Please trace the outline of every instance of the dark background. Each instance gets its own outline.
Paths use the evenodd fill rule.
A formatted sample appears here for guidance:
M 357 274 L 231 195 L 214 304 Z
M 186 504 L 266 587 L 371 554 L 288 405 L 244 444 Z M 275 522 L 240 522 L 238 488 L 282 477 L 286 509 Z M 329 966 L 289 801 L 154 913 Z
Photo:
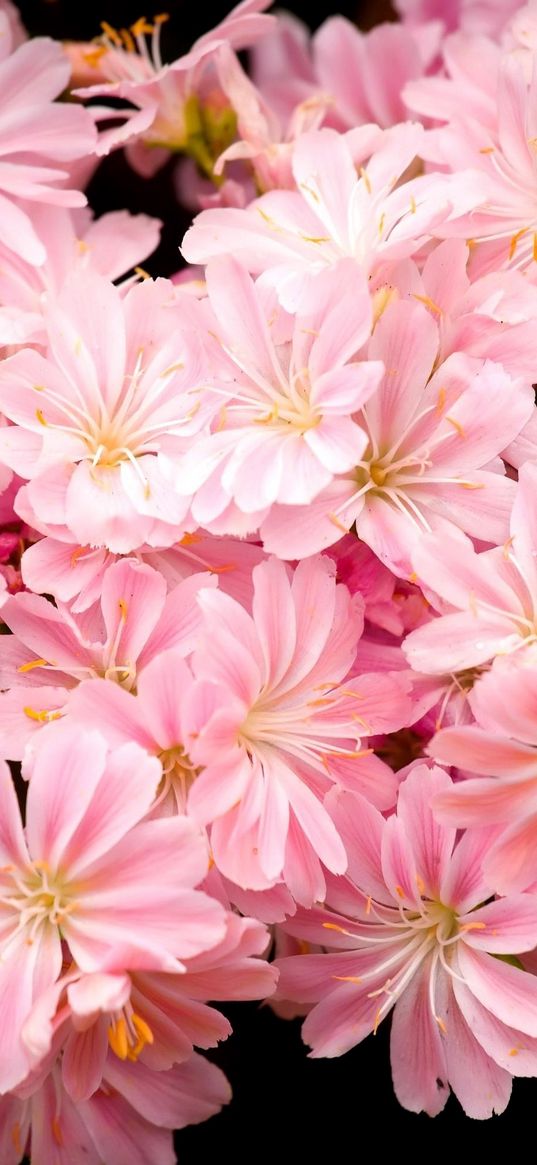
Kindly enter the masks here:
M 416 1116 L 401 1109 L 393 1097 L 389 1063 L 389 1021 L 352 1052 L 337 1060 L 309 1060 L 300 1039 L 300 1021 L 280 1021 L 267 1005 L 247 1004 L 224 1007 L 235 1033 L 211 1057 L 228 1074 L 235 1097 L 228 1109 L 204 1124 L 184 1130 L 175 1137 L 180 1165 L 203 1165 L 217 1153 L 237 1165 L 258 1161 L 312 1161 L 349 1159 L 350 1165 L 373 1151 L 380 1162 L 394 1147 L 404 1162 L 407 1156 L 449 1157 L 464 1164 L 475 1147 L 494 1161 L 505 1144 L 510 1156 L 523 1148 L 525 1131 L 535 1103 L 535 1086 L 532 1080 L 515 1081 L 513 1098 L 506 1114 L 484 1123 L 468 1120 L 453 1097 L 433 1124 L 426 1115 Z M 154 257 L 143 265 L 153 274 L 171 274 L 179 265 L 178 247 L 190 217 L 178 209 L 172 186 L 173 161 L 150 182 L 132 173 L 120 152 L 103 161 L 87 192 L 97 214 L 119 207 L 154 214 L 168 222 L 162 245 Z M 73 0 L 19 0 L 18 7 L 31 35 L 49 35 L 59 39 L 90 39 L 99 33 L 101 19 L 115 26 L 129 26 L 142 14 L 151 20 L 152 8 L 143 6 L 143 0 L 100 0 L 83 6 Z M 162 0 L 171 19 L 162 32 L 163 58 L 170 60 L 187 50 L 195 39 L 224 17 L 232 6 L 232 0 L 196 4 L 189 0 Z M 364 29 L 393 16 L 389 3 L 370 0 L 332 4 L 296 0 L 284 5 L 314 29 L 328 16 L 340 11 Z

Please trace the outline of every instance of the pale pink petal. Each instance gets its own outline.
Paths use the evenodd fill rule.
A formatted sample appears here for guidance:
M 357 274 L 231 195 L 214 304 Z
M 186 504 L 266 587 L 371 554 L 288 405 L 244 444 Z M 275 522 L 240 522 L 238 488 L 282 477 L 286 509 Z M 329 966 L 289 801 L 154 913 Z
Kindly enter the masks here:
M 469 990 L 476 996 L 479 1002 L 489 1010 L 501 1021 L 533 1037 L 537 1036 L 537 979 L 532 975 L 490 955 L 471 950 L 468 945 L 460 943 L 457 952 L 459 969 Z
M 431 973 L 431 958 L 427 957 L 414 975 L 396 1005 L 392 1020 L 390 1055 L 394 1090 L 400 1105 L 412 1112 L 426 1111 L 429 1116 L 436 1116 L 444 1107 L 449 1095 L 446 1054 L 439 1027 L 431 1009 L 429 989 L 429 980 Z

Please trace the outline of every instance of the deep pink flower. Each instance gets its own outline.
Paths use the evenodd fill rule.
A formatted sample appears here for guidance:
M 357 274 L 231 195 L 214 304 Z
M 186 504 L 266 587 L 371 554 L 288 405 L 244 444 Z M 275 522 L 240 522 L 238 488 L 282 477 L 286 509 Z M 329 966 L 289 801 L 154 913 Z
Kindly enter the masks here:
M 378 762 L 378 771 L 371 777 L 367 765 L 362 779 L 360 736 L 401 725 L 408 712 L 403 686 L 383 675 L 353 677 L 352 665 L 362 625 L 362 603 L 357 595 L 352 600 L 345 586 L 335 584 L 333 562 L 321 557 L 300 563 L 291 577 L 283 564 L 274 559 L 255 568 L 252 615 L 222 592 L 200 592 L 205 627 L 193 658 L 193 671 L 201 683 L 197 707 L 192 700 L 190 755 L 194 764 L 205 767 L 189 789 L 188 811 L 202 825 L 211 823 L 211 846 L 216 865 L 225 876 L 245 889 L 265 889 L 283 879 L 295 897 L 309 904 L 324 893 L 324 877 L 319 863 L 341 874 L 347 865 L 343 845 L 321 801 L 334 781 L 356 789 L 363 780 L 374 798 L 376 777 L 381 804 L 394 803 L 394 775 Z
M 486 872 L 503 894 L 537 885 L 537 675 L 536 658 L 534 650 L 523 661 L 514 656 L 482 677 L 472 693 L 472 707 L 478 726 L 445 729 L 435 736 L 428 750 L 443 762 L 457 766 L 468 779 L 459 782 L 435 801 L 435 811 L 443 821 L 476 827 L 483 825 L 496 827 L 497 838 L 486 859 Z
M 230 1087 L 221 1070 L 195 1053 L 189 1060 L 166 1071 L 156 1073 L 140 1064 L 122 1063 L 110 1055 L 101 1088 L 85 1101 L 75 1105 L 63 1087 L 60 1066 L 52 1064 L 46 1074 L 31 1078 L 18 1091 L 0 1098 L 0 1147 L 4 1165 L 20 1165 L 31 1135 L 31 1155 L 36 1165 L 134 1165 L 175 1165 L 176 1157 L 173 1149 L 171 1130 L 200 1122 L 215 1114 L 231 1097 Z
M 474 668 L 513 653 L 518 653 L 522 667 L 528 650 L 532 659 L 537 638 L 537 530 L 535 524 L 535 500 L 537 485 L 537 465 L 527 463 L 521 470 L 510 521 L 510 535 L 504 546 L 476 553 L 470 540 L 456 531 L 449 534 L 425 536 L 416 547 L 412 559 L 419 583 L 440 597 L 444 613 L 411 633 L 405 641 L 404 650 L 412 668 L 432 674 Z
M 192 575 L 167 591 L 165 580 L 159 572 L 136 560 L 124 559 L 111 566 L 103 577 L 100 602 L 82 615 L 73 615 L 66 606 L 29 593 L 13 597 L 6 605 L 4 620 L 13 634 L 4 640 L 0 672 L 0 703 L 0 755 L 21 760 L 27 740 L 45 724 L 61 715 L 69 692 L 85 679 L 103 677 L 129 691 L 135 687 L 140 672 L 164 652 L 173 649 L 179 657 L 187 656 L 194 647 L 202 618 L 195 598 L 199 589 L 216 585 L 216 578 L 203 574 Z
M 531 894 L 491 900 L 491 886 L 483 877 L 481 863 L 487 851 L 487 831 L 469 832 L 457 841 L 455 830 L 436 824 L 429 804 L 433 794 L 451 788 L 450 778 L 442 770 L 417 767 L 400 786 L 397 814 L 386 820 L 362 797 L 334 792 L 329 799 L 350 858 L 346 886 L 329 888 L 327 908 L 298 913 L 286 926 L 297 937 L 331 948 L 329 952 L 278 960 L 281 996 L 313 1007 L 303 1027 L 304 1040 L 313 1047 L 312 1056 L 339 1056 L 375 1029 L 395 1004 L 391 1037 L 391 1062 L 395 1092 L 402 1106 L 434 1116 L 445 1106 L 450 1084 L 468 1116 L 481 1119 L 504 1110 L 509 1100 L 512 1075 L 537 1075 L 537 978 L 502 958 L 533 948 L 537 934 L 537 902 Z

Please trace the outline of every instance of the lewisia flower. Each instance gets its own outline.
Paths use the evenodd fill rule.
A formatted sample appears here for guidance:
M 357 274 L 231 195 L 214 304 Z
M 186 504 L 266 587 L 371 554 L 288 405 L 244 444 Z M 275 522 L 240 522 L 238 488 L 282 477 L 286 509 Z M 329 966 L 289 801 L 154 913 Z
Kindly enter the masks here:
M 61 1063 L 62 1082 L 70 1097 L 78 1102 L 94 1094 L 106 1074 L 111 1052 L 121 1061 L 139 1064 L 159 1072 L 190 1059 L 194 1046 L 206 1049 L 227 1038 L 232 1030 L 229 1021 L 215 1008 L 207 1004 L 207 998 L 233 1000 L 263 998 L 272 993 L 277 977 L 276 969 L 261 956 L 267 948 L 268 932 L 262 923 L 227 912 L 225 937 L 210 949 L 186 962 L 181 973 L 140 970 L 123 971 L 124 961 L 116 960 L 113 951 L 105 971 L 82 975 L 75 966 L 40 997 L 23 1027 L 22 1039 L 35 1065 L 34 1071 L 61 1047 L 63 1051 Z M 113 970 L 117 961 L 122 969 Z
M 535 651 L 513 656 L 481 677 L 472 694 L 472 707 L 478 726 L 447 728 L 436 735 L 429 746 L 431 754 L 443 762 L 457 766 L 468 779 L 459 782 L 435 801 L 435 811 L 442 821 L 475 827 L 494 826 L 497 837 L 486 859 L 486 872 L 502 893 L 536 888 L 537 880 L 537 825 L 536 802 L 537 778 L 537 661 Z
M 122 1062 L 110 1052 L 101 1088 L 85 1101 L 75 1104 L 64 1087 L 59 1064 L 52 1063 L 47 1071 L 32 1076 L 14 1092 L 0 1098 L 0 1142 L 3 1165 L 19 1165 L 30 1148 L 32 1160 L 37 1165 L 134 1165 L 175 1165 L 177 1159 L 173 1151 L 171 1130 L 200 1122 L 217 1113 L 231 1098 L 231 1089 L 222 1071 L 196 1053 L 187 1061 L 163 1072 L 155 1073 L 140 1063 Z
M 213 946 L 225 936 L 224 909 L 194 888 L 207 873 L 208 855 L 204 841 L 184 817 L 144 822 L 161 780 L 161 766 L 132 743 L 109 752 L 101 735 L 63 726 L 41 741 L 32 765 L 24 834 L 14 788 L 5 763 L 0 772 L 1 813 L 0 998 L 3 1036 L 0 1063 L 0 1091 L 18 1086 L 30 1068 L 29 1055 L 21 1039 L 21 1029 L 36 999 L 60 976 L 66 945 L 81 971 L 98 972 L 119 950 L 125 966 L 175 971 L 183 969 L 180 960 Z
M 447 126 L 431 131 L 424 153 L 427 157 L 451 170 L 462 187 L 481 173 L 483 182 L 482 195 L 470 212 L 454 216 L 453 222 L 435 227 L 433 233 L 470 237 L 478 245 L 472 262 L 479 274 L 505 267 L 524 270 L 533 278 L 537 244 L 537 164 L 533 142 L 535 138 L 535 105 L 537 94 L 537 75 L 533 69 L 528 80 L 524 66 L 513 54 L 505 53 L 481 38 L 469 45 L 461 36 L 454 38 L 453 71 L 449 80 L 423 78 L 410 84 L 404 94 L 411 108 L 448 122 Z M 481 58 L 481 68 L 475 73 L 476 54 Z M 435 88 L 440 86 L 440 98 L 436 98 Z M 463 76 L 457 67 L 462 59 Z
M 65 188 L 70 173 L 63 165 L 92 153 L 96 137 L 92 116 L 79 105 L 54 101 L 67 86 L 69 78 L 69 62 L 61 46 L 52 40 L 36 38 L 13 47 L 9 15 L 2 10 L 0 19 L 0 243 L 32 265 L 42 265 L 46 258 L 46 250 L 36 231 L 33 220 L 33 205 L 41 203 L 67 207 L 85 206 L 86 196 L 77 190 Z
M 528 651 L 533 660 L 537 634 L 537 531 L 535 527 L 535 500 L 537 484 L 537 465 L 526 463 L 521 469 L 510 521 L 510 535 L 505 545 L 477 553 L 470 540 L 456 530 L 444 535 L 426 535 L 416 547 L 412 559 L 419 583 L 440 597 L 449 610 L 409 634 L 404 645 L 405 654 L 414 669 L 434 674 L 448 670 L 471 669 L 513 653 L 523 654 Z
M 4 605 L 3 620 L 13 633 L 4 640 L 0 672 L 0 728 L 0 754 L 12 759 L 21 759 L 28 739 L 45 724 L 62 716 L 68 693 L 84 680 L 102 677 L 130 691 L 136 688 L 140 671 L 172 648 L 180 659 L 192 652 L 202 617 L 196 599 L 197 590 L 216 584 L 216 578 L 206 574 L 192 575 L 167 591 L 165 580 L 159 572 L 135 560 L 123 559 L 110 566 L 103 577 L 100 602 L 83 615 L 73 615 L 63 603 L 53 604 L 43 597 L 27 593 L 15 596 Z
M 235 260 L 223 257 L 208 264 L 207 285 L 219 339 L 228 362 L 221 393 L 222 409 L 213 434 L 197 439 L 181 461 L 175 483 L 186 495 L 195 495 L 191 514 L 209 529 L 216 518 L 218 532 L 229 523 L 233 532 L 234 513 L 231 502 L 248 515 L 254 528 L 275 502 L 306 505 L 333 480 L 333 475 L 351 467 L 364 455 L 368 437 L 353 417 L 370 397 L 382 377 L 383 365 L 379 360 L 357 361 L 352 359 L 369 337 L 372 324 L 372 308 L 366 279 L 350 260 L 320 274 L 301 301 L 296 317 L 290 318 L 275 306 Z
M 363 797 L 334 791 L 328 798 L 350 859 L 346 890 L 330 889 L 326 900 L 335 906 L 299 912 L 285 927 L 298 938 L 331 948 L 329 952 L 279 959 L 279 996 L 312 1006 L 302 1031 L 315 1056 L 339 1056 L 367 1036 L 395 1006 L 391 1036 L 391 1062 L 395 1092 L 402 1106 L 434 1116 L 444 1108 L 451 1086 L 468 1116 L 481 1119 L 504 1110 L 509 1100 L 512 1075 L 537 1075 L 537 979 L 511 957 L 534 947 L 537 936 L 537 902 L 531 894 L 495 899 L 480 867 L 488 848 L 487 831 L 468 832 L 456 842 L 456 830 L 437 824 L 430 808 L 431 795 L 451 789 L 451 779 L 441 770 L 417 766 L 400 786 L 397 813 L 386 821 Z
M 222 45 L 245 48 L 272 27 L 274 18 L 263 13 L 270 0 L 242 0 L 218 26 L 198 39 L 187 54 L 170 64 L 163 65 L 160 50 L 160 31 L 168 15 L 157 15 L 150 24 L 143 16 L 128 30 L 117 31 L 106 22 L 102 23 L 103 35 L 98 43 L 82 47 L 82 58 L 97 75 L 98 83 L 76 91 L 79 97 L 107 96 L 125 99 L 133 108 L 119 110 L 122 126 L 102 132 L 97 143 L 98 154 L 107 154 L 110 150 L 127 144 L 129 160 L 134 169 L 147 176 L 162 165 L 171 152 L 185 152 L 191 154 L 201 168 L 210 175 L 217 155 L 234 134 L 235 119 L 218 85 L 218 55 Z M 118 119 L 118 108 L 99 108 L 97 116 Z M 76 70 L 80 54 L 80 46 L 74 46 L 71 55 Z
M 0 430 L 0 458 L 30 482 L 23 491 L 25 510 L 31 510 L 31 525 L 62 539 L 69 530 L 80 546 L 103 546 L 117 553 L 128 553 L 146 542 L 152 545 L 171 545 L 181 535 L 189 504 L 170 488 L 170 466 L 186 438 L 204 424 L 204 409 L 198 396 L 194 405 L 189 390 L 200 385 L 203 373 L 199 338 L 191 334 L 200 304 L 165 281 L 146 281 L 131 288 L 124 299 L 113 285 L 92 271 L 76 272 L 65 283 L 61 295 L 49 304 L 47 315 L 49 359 L 27 349 L 3 362 L 0 368 L 0 408 L 14 424 Z
M 420 177 L 397 186 L 399 180 L 421 150 L 423 130 L 420 124 L 407 122 L 379 134 L 378 127 L 365 126 L 344 135 L 326 127 L 302 134 L 294 147 L 292 168 L 297 190 L 273 190 L 253 202 L 247 209 L 221 208 L 202 211 L 183 239 L 182 253 L 190 263 L 204 263 L 217 255 L 232 253 L 256 275 L 268 270 L 283 305 L 289 310 L 296 310 L 305 281 L 344 258 L 352 258 L 368 276 L 383 263 L 413 255 L 436 222 L 443 221 L 453 208 L 438 177 Z M 357 174 L 356 164 L 363 161 L 376 149 L 368 165 Z M 465 196 L 472 207 L 476 199 L 469 183 Z
M 495 543 L 507 538 L 510 511 L 516 488 L 504 475 L 503 463 L 496 458 L 512 434 L 519 433 L 534 407 L 531 385 L 511 378 L 501 365 L 455 353 L 435 370 L 439 338 L 437 323 L 421 303 L 395 300 L 383 311 L 367 350 L 369 358 L 382 360 L 386 370 L 381 384 L 354 419 L 369 434 L 366 450 L 352 471 L 337 476 L 308 507 L 274 506 L 260 528 L 266 550 L 284 558 L 310 554 L 332 544 L 355 523 L 357 533 L 395 574 L 406 575 L 412 573 L 411 554 L 415 542 L 431 529 L 448 530 L 454 525 L 475 536 Z
M 43 321 L 43 292 L 58 296 L 73 267 L 85 271 L 90 268 L 113 280 L 125 275 L 151 254 L 158 244 L 161 222 L 144 214 L 131 214 L 127 211 L 113 211 L 95 220 L 87 207 L 72 212 L 64 208 L 37 205 L 32 211 L 32 221 L 46 249 L 46 260 L 39 268 L 29 263 L 4 245 L 0 245 L 0 345 L 46 344 L 46 332 Z
M 362 603 L 357 595 L 352 600 L 346 587 L 335 583 L 333 562 L 320 557 L 299 564 L 291 577 L 283 564 L 274 559 L 253 570 L 254 593 L 252 615 L 222 592 L 199 592 L 205 625 L 192 661 L 194 674 L 203 684 L 190 718 L 191 761 L 203 769 L 190 788 L 187 811 L 202 825 L 211 825 L 211 848 L 217 868 L 240 887 L 262 891 L 283 878 L 295 898 L 308 904 L 325 893 L 321 863 L 337 874 L 346 869 L 345 848 L 321 801 L 334 781 L 360 788 L 360 736 L 400 725 L 408 713 L 403 687 L 385 676 L 364 676 L 348 680 L 362 627 Z

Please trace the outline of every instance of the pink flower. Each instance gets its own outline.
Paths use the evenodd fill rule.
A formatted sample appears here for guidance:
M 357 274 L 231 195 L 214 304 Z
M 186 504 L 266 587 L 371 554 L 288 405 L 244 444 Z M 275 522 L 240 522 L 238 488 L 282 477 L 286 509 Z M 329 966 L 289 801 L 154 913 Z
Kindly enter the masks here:
M 132 288 L 124 299 L 112 284 L 92 271 L 76 272 L 67 280 L 57 301 L 49 304 L 47 318 L 50 358 L 46 360 L 33 350 L 24 350 L 2 363 L 0 370 L 0 406 L 13 425 L 0 430 L 0 458 L 30 481 L 22 493 L 33 514 L 32 525 L 46 533 L 70 531 L 79 545 L 104 546 L 117 553 L 127 553 L 143 544 L 170 545 L 182 534 L 189 504 L 170 488 L 171 462 L 188 436 L 204 423 L 204 407 L 188 393 L 202 375 L 200 340 L 194 333 L 201 305 L 189 295 L 182 296 L 166 281 L 146 281 Z
M 324 877 L 319 863 L 340 874 L 347 864 L 343 845 L 321 801 L 333 782 L 360 788 L 362 779 L 373 792 L 377 777 L 379 799 L 394 803 L 394 775 L 379 763 L 373 778 L 354 762 L 362 756 L 358 736 L 404 723 L 408 708 L 402 687 L 386 676 L 362 676 L 348 681 L 362 624 L 361 601 L 335 582 L 333 563 L 320 557 L 298 565 L 291 579 L 284 565 L 274 559 L 255 568 L 252 615 L 220 591 L 199 593 L 206 626 L 193 657 L 193 671 L 201 683 L 197 709 L 192 704 L 190 756 L 194 764 L 205 767 L 189 789 L 188 812 L 202 825 L 211 823 L 211 847 L 216 865 L 227 878 L 246 889 L 266 889 L 283 878 L 294 897 L 309 904 L 324 893 Z
M 519 0 L 395 0 L 395 8 L 411 25 L 430 20 L 441 20 L 448 29 L 461 28 L 468 33 L 483 33 L 492 36 L 500 32 L 509 18 L 519 5 Z
M 111 1059 L 110 1052 L 121 1061 L 140 1064 L 154 1071 L 164 1071 L 191 1058 L 193 1045 L 206 1049 L 227 1038 L 232 1029 L 228 1020 L 217 1010 L 206 1003 L 207 999 L 240 1000 L 262 998 L 272 993 L 277 977 L 276 969 L 262 957 L 269 936 L 264 926 L 252 919 L 242 919 L 228 911 L 224 939 L 211 949 L 188 961 L 182 974 L 140 970 L 128 972 L 114 970 L 114 953 L 105 971 L 83 974 L 74 967 L 41 996 L 23 1027 L 22 1038 L 36 1069 L 61 1047 L 63 1051 L 61 1067 L 63 1085 L 74 1102 L 84 1101 L 99 1088 Z
M 227 46 L 222 45 L 218 54 L 218 73 L 220 82 L 236 115 L 239 140 L 230 144 L 219 156 L 214 166 L 214 175 L 221 175 L 229 162 L 240 161 L 250 162 L 258 192 L 272 189 L 293 188 L 292 159 L 294 144 L 302 134 L 320 126 L 331 103 L 331 99 L 322 93 L 314 94 L 308 99 L 298 104 L 284 121 L 280 120 L 245 73 L 236 56 Z M 227 205 L 220 200 L 219 205 Z
M 445 729 L 433 738 L 428 750 L 439 760 L 457 766 L 473 778 L 461 781 L 435 801 L 435 811 L 444 822 L 474 826 L 489 825 L 495 827 L 497 837 L 487 857 L 485 867 L 487 875 L 503 894 L 534 887 L 537 882 L 537 726 L 537 674 L 535 651 L 522 660 L 515 656 L 482 677 L 472 694 L 472 707 L 479 726 Z
M 68 603 L 73 614 L 82 613 L 99 601 L 106 572 L 120 557 L 103 548 L 96 549 L 78 544 L 72 536 L 63 542 L 51 537 L 42 538 L 24 552 L 21 568 L 26 586 L 35 592 L 51 593 L 59 604 Z M 169 589 L 173 589 L 177 583 L 197 572 L 204 571 L 220 580 L 221 587 L 241 601 L 251 596 L 251 569 L 266 557 L 260 546 L 240 539 L 222 538 L 200 531 L 185 534 L 174 546 L 158 549 L 143 545 L 134 557 L 139 561 L 151 566 L 165 578 Z M 19 508 L 23 508 L 19 494 L 18 501 Z
M 440 243 L 430 252 L 420 273 L 414 264 L 404 263 L 391 272 L 388 284 L 377 289 L 375 296 L 377 302 L 394 295 L 394 286 L 401 295 L 424 303 L 437 323 L 439 331 L 439 363 L 455 352 L 500 363 L 511 376 L 519 376 L 528 381 L 533 381 L 537 352 L 536 329 L 537 305 L 537 288 L 528 283 L 526 275 L 514 270 L 496 270 L 476 279 L 472 260 L 467 272 L 468 257 L 474 254 L 463 239 L 449 239 Z
M 378 389 L 355 419 L 370 434 L 366 451 L 352 472 L 337 476 L 308 507 L 274 506 L 260 527 L 265 549 L 282 557 L 305 556 L 331 545 L 354 524 L 358 535 L 396 575 L 411 574 L 411 550 L 422 535 L 432 530 L 447 531 L 454 525 L 482 539 L 498 543 L 507 536 L 509 515 L 516 485 L 503 476 L 503 463 L 496 458 L 511 435 L 520 431 L 534 407 L 531 386 L 511 378 L 499 364 L 454 354 L 435 370 L 439 339 L 437 324 L 421 304 L 395 300 L 381 315 L 368 348 L 368 358 L 382 360 L 387 371 Z
M 54 101 L 68 85 L 69 63 L 60 45 L 46 38 L 35 38 L 13 47 L 9 15 L 1 11 L 0 19 L 0 242 L 27 262 L 38 266 L 44 263 L 47 253 L 31 221 L 34 204 L 44 203 L 59 206 L 83 206 L 87 200 L 80 191 L 64 188 L 70 175 L 63 165 L 94 151 L 95 132 L 92 119 L 82 106 Z
M 502 55 L 496 47 L 480 38 L 473 44 L 460 37 L 454 38 L 453 71 L 449 81 L 425 78 L 409 85 L 404 95 L 410 107 L 450 122 L 447 126 L 430 132 L 423 155 L 455 173 L 455 181 L 463 186 L 480 172 L 483 180 L 482 194 L 471 211 L 453 217 L 453 222 L 436 226 L 432 233 L 470 238 L 478 243 L 472 263 L 480 274 L 503 267 L 525 270 L 532 276 L 537 244 L 537 164 L 532 143 L 535 136 L 535 104 L 537 97 L 537 74 L 526 79 L 524 66 L 509 54 Z M 482 58 L 479 70 L 475 72 L 476 55 Z M 436 99 L 436 88 L 441 89 L 440 100 Z M 463 78 L 458 69 L 462 63 Z
M 71 271 L 92 269 L 113 280 L 125 275 L 130 269 L 143 261 L 157 247 L 161 225 L 159 220 L 140 214 L 133 215 L 126 211 L 113 211 L 94 221 L 88 208 L 70 211 L 65 208 L 36 205 L 32 212 L 32 223 L 46 249 L 46 261 L 37 268 L 3 245 L 0 250 L 0 345 L 46 344 L 46 332 L 43 320 L 43 292 L 58 296 Z
M 511 1092 L 511 1075 L 537 1075 L 537 978 L 503 958 L 533 948 L 537 934 L 537 903 L 531 894 L 483 902 L 491 896 L 491 887 L 483 877 L 481 863 L 487 851 L 487 831 L 470 832 L 456 842 L 455 830 L 437 824 L 429 807 L 432 794 L 451 788 L 450 778 L 442 770 L 417 767 L 400 787 L 397 813 L 387 821 L 364 799 L 351 794 L 331 794 L 329 800 L 349 856 L 349 876 L 343 892 L 334 883 L 332 907 L 300 912 L 286 925 L 292 935 L 333 948 L 328 952 L 279 960 L 279 995 L 313 1007 L 303 1027 L 304 1040 L 313 1047 L 312 1056 L 339 1056 L 375 1029 L 395 1004 L 391 1036 L 391 1063 L 395 1092 L 402 1106 L 434 1116 L 445 1106 L 450 1084 L 468 1116 L 483 1119 L 505 1109 Z
M 368 165 L 357 175 L 355 163 L 362 162 L 379 144 L 379 132 L 374 126 L 363 126 L 344 136 L 326 128 L 302 134 L 295 146 L 292 167 L 297 191 L 271 191 L 244 209 L 225 208 L 203 211 L 185 235 L 182 251 L 188 262 L 203 263 L 217 255 L 232 253 L 256 275 L 268 270 L 284 308 L 295 311 L 306 280 L 344 258 L 353 258 L 367 275 L 385 261 L 393 261 L 415 253 L 436 222 L 443 221 L 453 209 L 446 188 L 437 177 L 421 177 L 398 186 L 399 180 L 421 150 L 423 129 L 419 124 L 405 123 L 386 131 Z M 475 195 L 469 185 L 465 194 L 458 188 L 458 198 L 475 205 Z
M 172 649 L 180 659 L 189 654 L 195 645 L 202 617 L 195 598 L 200 586 L 209 587 L 217 580 L 203 574 L 193 575 L 179 583 L 167 593 L 165 580 L 158 571 L 134 560 L 124 559 L 111 566 L 103 577 L 100 603 L 83 615 L 73 615 L 66 606 L 29 593 L 13 597 L 7 604 L 2 616 L 13 634 L 5 639 L 0 666 L 0 688 L 10 690 L 0 693 L 0 754 L 12 759 L 21 759 L 28 739 L 46 723 L 62 716 L 69 691 L 86 678 L 103 677 L 129 691 L 136 687 L 142 669 Z
M 168 16 L 156 16 L 152 25 L 143 17 L 122 34 L 103 21 L 101 43 L 86 46 L 86 61 L 97 73 L 100 83 L 76 91 L 80 97 L 109 96 L 126 100 L 133 108 L 121 109 L 122 126 L 101 133 L 97 147 L 97 153 L 107 154 L 110 150 L 127 144 L 129 160 L 135 169 L 146 176 L 151 174 L 165 162 L 169 152 L 185 151 L 190 153 L 209 175 L 220 150 L 217 144 L 234 134 L 234 118 L 218 90 L 218 55 L 222 45 L 244 48 L 271 29 L 275 18 L 262 14 L 269 0 L 242 0 L 218 26 L 198 39 L 187 54 L 170 64 L 163 65 L 160 52 L 160 28 Z M 118 108 L 99 108 L 98 115 L 118 120 Z
M 28 1054 L 21 1040 L 21 1028 L 37 998 L 59 977 L 62 966 L 62 940 L 66 944 L 82 971 L 93 972 L 106 965 L 112 951 L 123 956 L 124 965 L 166 970 L 181 970 L 180 958 L 192 956 L 220 941 L 225 930 L 223 912 L 217 903 L 193 889 L 207 873 L 207 849 L 202 839 L 183 816 L 143 823 L 161 780 L 161 766 L 132 743 L 108 753 L 101 735 L 63 727 L 47 737 L 43 736 L 33 763 L 28 797 L 25 835 L 7 765 L 1 768 L 2 831 L 0 836 L 2 897 L 0 907 L 0 1002 L 3 1036 L 0 1064 L 0 1090 L 16 1087 L 29 1070 Z
M 416 547 L 412 559 L 419 584 L 439 595 L 449 610 L 411 633 L 405 641 L 404 650 L 412 667 L 431 674 L 474 668 L 514 652 L 533 655 L 537 636 L 537 530 L 535 526 L 535 493 L 537 485 L 537 465 L 527 463 L 521 470 L 510 522 L 510 535 L 504 546 L 477 553 L 469 540 L 455 530 L 448 535 L 426 535 Z
M 236 532 L 232 502 L 250 518 L 251 528 L 257 526 L 275 502 L 307 505 L 342 469 L 350 469 L 363 455 L 368 437 L 353 418 L 378 385 L 384 368 L 379 360 L 357 362 L 351 359 L 370 336 L 372 321 L 371 303 L 365 278 L 352 261 L 343 261 L 318 276 L 302 300 L 294 320 L 273 306 L 234 259 L 221 257 L 208 265 L 207 284 L 220 342 L 228 362 L 222 380 L 222 412 L 213 434 L 195 441 L 179 465 L 175 485 L 187 495 L 195 495 L 191 514 L 209 529 L 216 518 L 218 531 Z
M 17 1165 L 24 1157 L 30 1135 L 32 1161 L 60 1165 L 155 1165 L 172 1165 L 176 1162 L 170 1130 L 206 1120 L 229 1102 L 231 1094 L 228 1082 L 220 1070 L 195 1053 L 188 1061 L 163 1072 L 156 1073 L 140 1064 L 122 1063 L 110 1055 L 102 1087 L 81 1104 L 74 1104 L 62 1084 L 60 1066 L 52 1064 L 47 1074 L 31 1078 L 18 1091 L 0 1098 L 0 1144 L 4 1165 Z

